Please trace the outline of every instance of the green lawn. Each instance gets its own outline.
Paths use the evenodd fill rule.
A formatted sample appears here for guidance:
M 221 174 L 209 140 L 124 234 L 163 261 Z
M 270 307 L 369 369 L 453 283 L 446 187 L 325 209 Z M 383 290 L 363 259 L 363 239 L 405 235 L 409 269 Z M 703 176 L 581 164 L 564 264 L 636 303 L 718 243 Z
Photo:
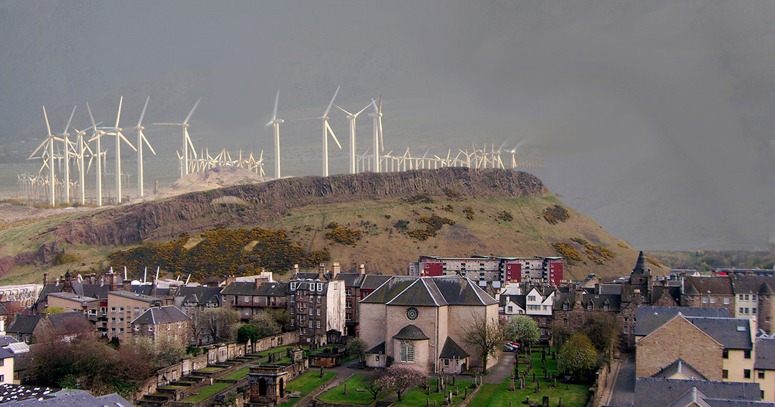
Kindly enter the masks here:
M 360 405 L 368 405 L 373 402 L 373 398 L 372 394 L 365 390 L 367 375 L 356 374 L 341 384 L 324 393 L 318 398 L 325 403 L 355 404 Z M 429 395 L 422 388 L 416 388 L 403 393 L 401 402 L 395 401 L 394 406 L 401 407 L 414 407 L 425 406 L 427 401 L 431 404 L 442 405 L 444 398 L 444 393 L 438 393 L 432 390 L 436 387 L 437 379 L 430 379 L 429 384 L 431 391 Z M 456 386 L 448 384 L 447 391 L 453 391 L 452 406 L 457 405 L 462 399 L 468 386 L 470 391 L 471 380 L 456 380 Z M 378 400 L 391 400 L 395 399 L 395 393 L 389 393 L 384 391 L 378 394 Z M 344 396 L 344 385 L 347 384 L 348 394 Z M 456 388 L 460 394 L 454 396 Z
M 481 405 L 491 407 L 508 407 L 511 401 L 513 406 L 523 402 L 529 397 L 531 401 L 541 402 L 544 396 L 548 396 L 550 405 L 557 405 L 561 396 L 563 400 L 563 406 L 572 407 L 584 407 L 588 399 L 590 385 L 566 384 L 557 382 L 557 387 L 551 388 L 554 384 L 554 379 L 543 380 L 543 365 L 541 361 L 541 355 L 540 348 L 534 348 L 531 360 L 539 387 L 539 392 L 535 392 L 536 383 L 532 379 L 532 373 L 528 375 L 524 389 L 520 389 L 517 381 L 516 391 L 510 391 L 509 378 L 499 384 L 484 384 L 470 405 L 475 406 Z M 546 366 L 551 378 L 555 375 L 557 360 L 552 360 L 547 351 Z M 524 372 L 527 368 L 527 363 L 524 363 L 524 354 L 520 354 L 520 372 Z
M 182 402 L 191 403 L 195 403 L 200 402 L 224 390 L 228 387 L 232 385 L 231 383 L 216 383 L 214 384 L 199 390 L 200 391 L 196 394 L 188 397 L 182 400 Z
M 287 383 L 286 389 L 286 395 L 295 392 L 300 392 L 302 397 L 333 379 L 336 373 L 331 372 L 324 372 L 323 377 L 319 377 L 319 371 L 314 371 L 310 370 Z M 279 407 L 290 407 L 297 403 L 300 399 L 297 398 L 293 399 L 288 399 L 277 406 Z
M 249 371 L 249 367 L 244 367 L 223 377 L 222 379 L 229 380 L 238 380 L 243 378 L 247 375 Z

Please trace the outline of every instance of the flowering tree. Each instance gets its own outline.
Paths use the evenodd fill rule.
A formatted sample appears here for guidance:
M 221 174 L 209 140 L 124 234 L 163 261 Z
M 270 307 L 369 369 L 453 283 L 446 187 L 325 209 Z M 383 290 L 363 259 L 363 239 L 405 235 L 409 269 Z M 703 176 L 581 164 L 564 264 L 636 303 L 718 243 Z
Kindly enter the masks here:
M 589 378 L 591 374 L 597 366 L 597 353 L 591 340 L 585 334 L 574 334 L 561 348 L 558 355 L 558 361 L 557 368 L 560 373 L 565 375 L 570 376 L 576 380 L 583 381 Z
M 399 401 L 402 401 L 401 397 L 403 393 L 412 387 L 422 383 L 426 375 L 419 370 L 410 366 L 400 365 L 393 365 L 386 370 L 386 374 L 378 379 L 377 384 L 378 385 L 387 390 L 396 392 Z

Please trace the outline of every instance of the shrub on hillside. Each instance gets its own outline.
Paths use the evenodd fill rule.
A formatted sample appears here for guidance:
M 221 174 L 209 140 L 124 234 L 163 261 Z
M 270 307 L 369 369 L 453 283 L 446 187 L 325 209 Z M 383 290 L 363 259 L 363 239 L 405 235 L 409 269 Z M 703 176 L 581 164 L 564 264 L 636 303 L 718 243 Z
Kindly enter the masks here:
M 560 205 L 556 205 L 546 208 L 543 212 L 543 216 L 546 221 L 551 224 L 556 224 L 559 222 L 564 222 L 570 218 L 570 214 L 565 208 Z

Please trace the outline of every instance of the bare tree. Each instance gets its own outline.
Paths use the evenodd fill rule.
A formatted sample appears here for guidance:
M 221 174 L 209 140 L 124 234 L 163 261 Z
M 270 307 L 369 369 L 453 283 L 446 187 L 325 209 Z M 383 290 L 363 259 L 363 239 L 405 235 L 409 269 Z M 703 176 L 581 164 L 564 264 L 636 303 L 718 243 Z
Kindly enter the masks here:
M 364 381 L 365 383 L 365 388 L 372 396 L 374 401 L 376 401 L 379 395 L 379 393 L 383 391 L 385 385 L 381 379 L 381 376 L 378 374 L 373 374 L 366 377 Z
M 476 346 L 480 351 L 480 356 L 483 364 L 482 369 L 482 374 L 487 374 L 487 364 L 489 357 L 497 357 L 501 350 L 505 337 L 503 330 L 497 320 L 488 320 L 485 315 L 477 315 L 473 314 L 469 324 L 463 329 L 463 341 L 470 345 Z
M 413 367 L 402 365 L 393 365 L 387 369 L 385 374 L 377 380 L 376 386 L 380 386 L 386 390 L 396 392 L 399 401 L 401 401 L 401 395 L 412 387 L 422 383 L 425 376 L 421 371 Z
M 224 308 L 209 308 L 202 311 L 198 316 L 197 325 L 202 332 L 211 336 L 215 342 L 228 340 L 231 333 L 230 327 L 240 320 L 237 312 L 233 310 Z

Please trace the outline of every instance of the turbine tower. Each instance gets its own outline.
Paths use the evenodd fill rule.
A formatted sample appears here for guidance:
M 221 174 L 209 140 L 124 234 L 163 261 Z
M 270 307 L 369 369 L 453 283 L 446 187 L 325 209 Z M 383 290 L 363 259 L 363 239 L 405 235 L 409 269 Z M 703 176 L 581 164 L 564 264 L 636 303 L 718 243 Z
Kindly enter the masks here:
M 96 163 L 96 205 L 101 208 L 102 204 L 102 176 L 101 137 L 106 133 L 97 127 L 88 103 L 87 101 L 87 109 L 92 123 L 93 135 L 89 142 L 96 141 L 96 155 L 97 159 Z
M 135 151 L 138 151 L 122 133 L 123 129 L 119 127 L 123 100 L 123 95 L 120 99 L 115 126 L 112 128 L 108 128 L 104 129 L 113 131 L 106 134 L 115 135 L 116 149 L 116 165 L 115 169 L 116 173 L 116 205 L 120 204 L 122 199 L 121 172 L 121 142 L 122 140 L 131 148 Z
M 374 108 L 374 112 L 368 115 L 373 118 L 373 127 L 374 161 L 373 171 L 378 173 L 381 172 L 379 156 L 379 152 L 384 150 L 384 145 L 382 127 L 382 98 L 380 95 L 379 103 L 372 99 L 372 104 Z
M 85 167 L 85 153 L 87 149 L 93 158 L 93 154 L 87 143 L 85 143 L 83 138 L 86 134 L 86 131 L 90 129 L 82 130 L 72 127 L 76 134 L 77 138 L 77 144 L 76 159 L 79 172 L 79 187 L 80 197 L 79 201 L 81 205 L 85 205 Z
M 335 135 L 328 122 L 329 119 L 328 114 L 332 106 L 340 88 L 339 86 L 338 86 L 330 102 L 325 111 L 321 117 L 318 118 L 322 120 L 323 127 L 322 132 L 323 140 L 323 167 L 322 171 L 325 178 L 329 175 L 328 156 L 328 136 L 329 132 L 340 149 L 341 149 L 341 145 Z
M 180 126 L 182 129 L 182 138 L 183 152 L 182 159 L 181 178 L 189 174 L 189 155 L 193 154 L 193 158 L 197 158 L 197 154 L 189 135 L 188 131 L 189 125 L 190 127 L 189 121 L 197 107 L 201 99 L 198 99 L 186 118 L 182 123 L 154 123 L 155 125 L 170 126 Z M 191 149 L 191 153 L 189 153 L 189 145 Z
M 279 138 L 280 130 L 280 124 L 284 123 L 284 119 L 277 119 L 277 112 L 279 100 L 279 91 L 278 89 L 276 96 L 273 113 L 272 120 L 267 123 L 265 127 L 272 126 L 273 128 L 274 145 L 275 159 L 275 178 L 280 180 L 281 176 L 281 165 L 280 142 Z
M 54 155 L 54 141 L 62 141 L 62 139 L 53 135 L 52 133 L 45 106 L 42 107 L 47 128 L 47 136 L 43 141 L 33 152 L 28 159 L 36 159 L 35 154 L 42 148 L 47 148 L 41 154 L 40 158 L 43 158 L 43 166 L 48 166 L 49 172 L 49 203 L 53 208 L 56 204 L 55 189 Z
M 345 113 L 348 120 L 349 120 L 350 138 L 350 154 L 349 169 L 351 174 L 356 174 L 356 153 L 355 155 L 356 147 L 356 121 L 358 116 L 369 107 L 371 106 L 371 103 L 356 113 L 351 113 L 339 106 L 335 105 L 338 109 Z
M 62 139 L 64 146 L 64 182 L 65 186 L 64 191 L 64 199 L 66 203 L 70 203 L 70 176 L 69 163 L 71 144 L 68 137 L 71 135 L 68 132 L 74 114 L 77 106 L 74 106 L 64 131 L 59 135 Z
M 137 135 L 137 153 L 138 175 L 138 195 L 140 198 L 144 197 L 144 182 L 143 159 L 143 143 L 145 143 L 153 154 L 156 155 L 155 151 L 148 141 L 143 132 L 144 128 L 142 123 L 149 101 L 150 97 L 149 95 L 147 98 L 137 125 L 130 130 L 135 130 Z

